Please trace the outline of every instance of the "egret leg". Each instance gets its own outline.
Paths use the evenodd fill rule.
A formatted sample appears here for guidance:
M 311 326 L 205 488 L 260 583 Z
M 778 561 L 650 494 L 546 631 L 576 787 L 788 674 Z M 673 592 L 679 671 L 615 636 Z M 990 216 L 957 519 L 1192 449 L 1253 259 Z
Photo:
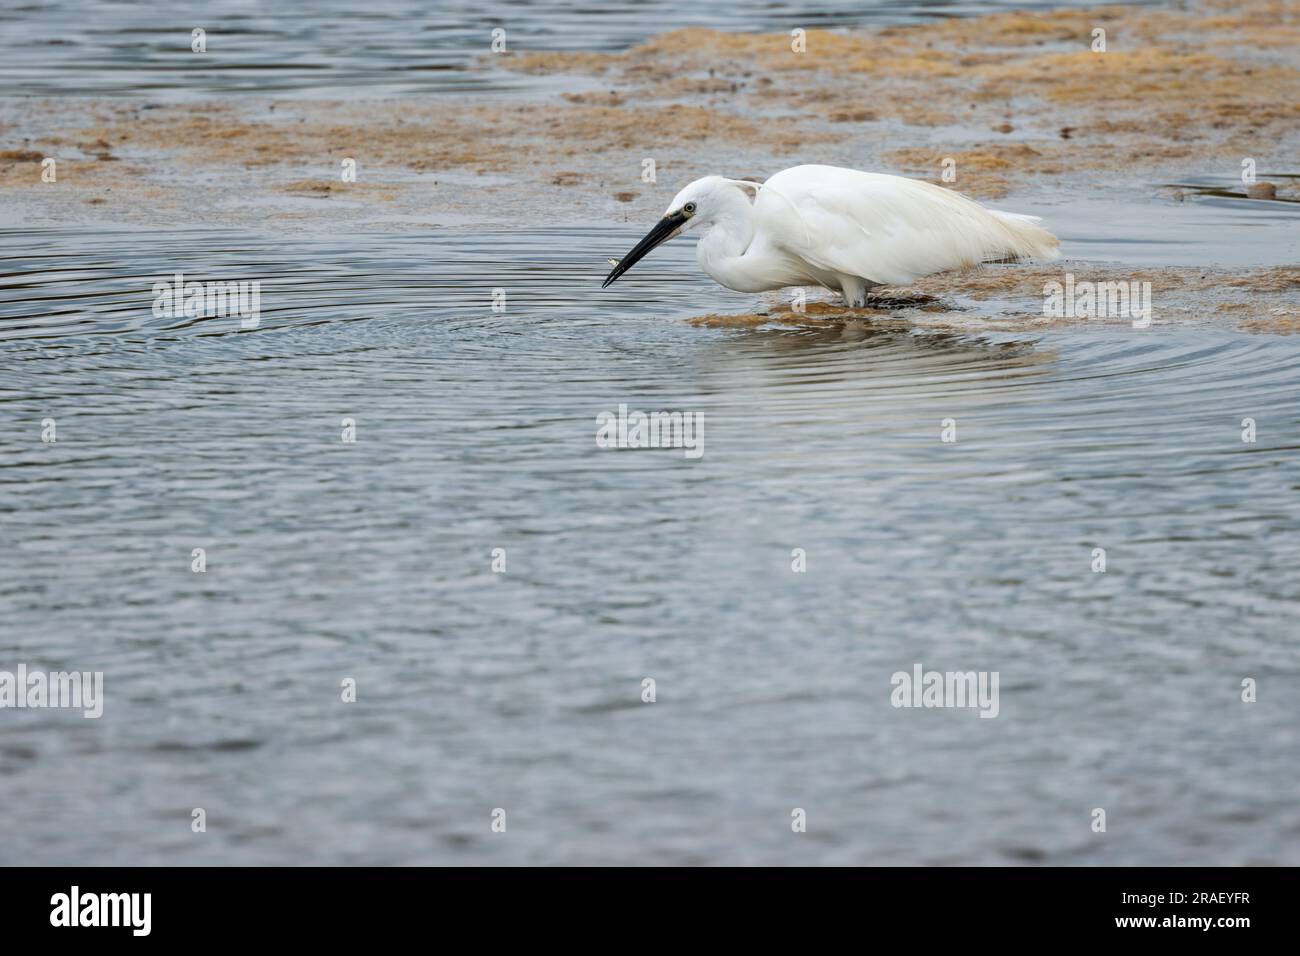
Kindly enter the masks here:
M 854 276 L 840 275 L 841 293 L 849 306 L 855 308 L 865 307 L 867 303 L 866 294 L 868 290 L 877 286 L 879 284 Z

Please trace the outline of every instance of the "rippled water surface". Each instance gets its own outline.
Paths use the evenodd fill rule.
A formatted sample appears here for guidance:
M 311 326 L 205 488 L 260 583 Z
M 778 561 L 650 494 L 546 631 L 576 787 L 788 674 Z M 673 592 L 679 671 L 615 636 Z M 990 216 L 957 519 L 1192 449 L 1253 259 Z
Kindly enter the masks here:
M 603 293 L 599 278 L 642 230 L 521 214 L 513 230 L 461 221 L 452 229 L 331 235 L 316 225 L 291 232 L 43 226 L 0 208 L 0 247 L 0 669 L 103 671 L 106 701 L 98 721 L 69 710 L 0 710 L 0 864 L 813 863 L 1300 864 L 1297 599 L 1300 595 L 1300 337 L 1253 335 L 1195 319 L 1145 329 L 1087 324 L 1012 332 L 952 331 L 852 321 L 809 327 L 698 327 L 687 318 L 762 307 L 701 277 L 685 240 L 667 245 Z M 493 28 L 505 28 L 510 49 L 618 50 L 673 26 L 769 30 L 909 22 L 1040 3 L 767 3 L 746 12 L 687 3 L 236 3 L 127 4 L 59 0 L 0 9 L 0 97 L 238 98 L 243 93 L 325 97 L 537 92 L 547 81 L 484 64 Z M 1048 215 L 1074 261 L 1242 269 L 1297 261 L 1300 206 L 1243 199 L 1231 168 L 1186 180 L 1181 204 L 1152 184 L 1037 195 L 1020 207 Z M 998 672 L 1001 713 L 892 708 L 890 676 L 919 664 L 934 670 Z M 620 408 L 703 414 L 703 451 L 598 448 L 597 416 Z M 155 315 L 153 285 L 178 273 L 190 281 L 259 280 L 261 320 Z M 208 30 L 208 53 L 190 53 L 192 28 Z M 507 834 L 489 831 L 494 807 L 508 811 Z M 807 810 L 808 833 L 790 832 L 794 807 Z M 1106 835 L 1090 831 L 1094 807 L 1108 812 Z M 1242 679 L 1258 681 L 1258 702 L 1241 702 Z M 193 808 L 207 811 L 207 833 L 191 832 Z
M 490 51 L 494 30 L 504 30 L 505 50 L 618 50 L 669 28 L 695 26 L 738 31 L 805 29 L 922 22 L 928 19 L 1013 9 L 1049 9 L 1055 4 L 1036 0 L 809 0 L 775 0 L 751 6 L 705 5 L 679 0 L 628 3 L 555 0 L 509 3 L 498 0 L 381 0 L 360 7 L 350 0 L 311 0 L 274 5 L 257 0 L 217 0 L 156 3 L 50 0 L 0 8 L 0 94 L 113 94 L 173 98 L 242 92 L 342 96 L 377 93 L 518 90 L 537 86 L 539 79 L 477 68 Z M 206 31 L 206 53 L 192 53 L 192 30 Z
M 1 862 L 74 863 L 1300 863 L 1300 739 L 1290 687 L 1300 669 L 1296 640 L 1300 346 L 1294 338 L 1242 334 L 1215 326 L 1078 328 L 995 334 L 886 330 L 852 322 L 815 329 L 695 327 L 682 319 L 754 301 L 719 289 L 695 272 L 689 246 L 672 244 L 602 294 L 603 257 L 627 247 L 635 230 L 294 238 L 199 232 L 48 231 L 0 233 L 0 662 L 105 672 L 106 714 L 9 710 L 0 721 Z M 236 318 L 155 319 L 150 286 L 176 270 L 193 279 L 255 277 L 263 283 L 261 327 L 241 332 Z M 1002 713 L 892 708 L 889 676 L 918 662 L 932 669 L 999 671 Z M 704 452 L 598 449 L 596 415 L 618 408 L 703 412 Z M 791 808 L 807 809 L 809 833 L 790 834 Z M 507 836 L 488 831 L 494 807 L 508 809 Z M 1108 834 L 1089 831 L 1092 808 L 1107 808 Z M 1243 677 L 1259 681 L 1259 703 L 1240 702 Z M 190 833 L 191 808 L 207 810 L 208 833 Z M 344 678 L 357 680 L 358 703 L 339 700 Z M 207 572 L 191 572 L 192 549 L 206 549 Z M 943 419 L 956 420 L 957 442 L 939 441 Z M 656 680 L 657 702 L 640 702 L 644 678 Z M 56 420 L 57 443 L 41 442 L 43 420 Z M 807 572 L 791 572 L 792 549 L 806 552 Z M 1244 417 L 1256 420 L 1258 441 L 1242 442 Z M 506 311 L 492 312 L 492 289 L 506 289 Z M 1093 573 L 1094 548 L 1106 549 L 1107 572 Z M 355 420 L 356 443 L 342 442 L 342 419 Z

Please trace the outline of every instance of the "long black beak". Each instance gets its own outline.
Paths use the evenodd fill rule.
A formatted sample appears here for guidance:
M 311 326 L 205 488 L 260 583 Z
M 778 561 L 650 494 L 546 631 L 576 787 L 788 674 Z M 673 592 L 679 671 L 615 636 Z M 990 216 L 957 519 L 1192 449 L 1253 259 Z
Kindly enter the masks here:
M 654 248 L 670 237 L 689 217 L 680 211 L 664 217 L 622 258 L 605 279 L 602 286 L 604 288 L 611 284 Z

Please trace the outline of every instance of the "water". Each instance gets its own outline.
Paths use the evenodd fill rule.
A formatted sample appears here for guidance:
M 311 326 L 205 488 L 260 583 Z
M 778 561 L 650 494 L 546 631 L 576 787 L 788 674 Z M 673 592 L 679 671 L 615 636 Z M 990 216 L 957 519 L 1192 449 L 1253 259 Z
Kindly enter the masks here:
M 317 226 L 256 230 L 40 226 L 0 209 L 0 300 L 0 669 L 104 671 L 104 717 L 66 710 L 0 710 L 0 864 L 681 863 L 1300 864 L 1297 649 L 1300 338 L 1245 334 L 1209 321 L 982 333 L 845 322 L 818 328 L 701 328 L 683 319 L 756 306 L 700 276 L 686 241 L 666 245 L 605 293 L 598 279 L 642 229 L 523 215 L 513 231 L 477 224 L 336 234 Z M 482 63 L 492 27 L 505 26 L 512 49 L 621 49 L 670 25 L 757 29 L 896 23 L 1017 6 L 997 3 L 767 4 L 738 23 L 724 9 L 687 4 L 369 4 L 89 4 L 67 0 L 0 10 L 0 106 L 34 95 L 188 99 L 262 92 L 305 97 L 535 93 L 547 82 Z M 1158 184 L 1047 190 L 1005 202 L 1058 221 L 1073 261 L 1239 268 L 1297 261 L 1297 207 L 1233 199 L 1222 170 L 1189 181 L 1186 203 L 1157 200 Z M 923 667 L 1000 673 L 1000 715 L 891 707 L 891 675 Z M 237 319 L 154 316 L 152 285 L 179 271 L 189 280 L 261 281 L 260 326 L 242 331 Z M 599 449 L 596 417 L 619 407 L 703 413 L 705 451 Z M 188 52 L 192 27 L 209 30 L 209 54 Z M 794 807 L 808 811 L 808 833 L 790 833 Z M 494 807 L 507 810 L 507 834 L 489 831 Z M 1094 807 L 1108 811 L 1106 835 L 1090 831 Z M 1240 702 L 1245 677 L 1258 681 L 1258 703 Z M 207 833 L 191 832 L 193 809 L 206 810 Z M 1256 420 L 1257 442 L 1242 442 L 1242 419 Z M 943 420 L 955 420 L 957 442 L 939 440 Z
M 753 300 L 720 290 L 690 268 L 691 248 L 670 244 L 606 293 L 594 292 L 602 256 L 631 244 L 632 229 L 290 238 L 247 234 L 44 230 L 0 233 L 0 666 L 104 671 L 105 715 L 9 709 L 0 721 L 1 863 L 1300 863 L 1293 796 L 1300 781 L 1300 737 L 1288 688 L 1300 670 L 1295 641 L 1300 341 L 1204 325 L 974 334 L 837 325 L 822 329 L 697 327 L 679 320 Z M 237 319 L 155 319 L 150 286 L 176 268 L 190 278 L 261 277 L 262 327 L 240 332 Z M 892 708 L 890 676 L 919 662 L 929 669 L 999 671 L 1001 714 Z M 704 412 L 704 452 L 598 449 L 595 416 L 618 407 Z M 792 808 L 808 811 L 808 834 L 790 833 Z M 1108 811 L 1106 836 L 1089 831 L 1094 806 Z M 1240 702 L 1242 678 L 1258 680 L 1259 702 Z M 193 807 L 207 811 L 207 834 L 190 832 Z M 496 807 L 508 813 L 507 835 L 488 830 Z M 939 441 L 942 419 L 956 419 L 957 443 Z M 1242 418 L 1257 420 L 1258 442 L 1241 442 Z M 495 286 L 508 289 L 506 312 L 490 311 Z M 43 419 L 56 419 L 58 443 L 41 442 Z M 343 679 L 356 679 L 358 702 L 341 702 Z M 192 549 L 206 549 L 207 571 L 191 572 Z M 640 702 L 644 678 L 656 680 L 657 702 Z M 806 552 L 807 572 L 791 572 L 792 549 Z M 506 573 L 491 571 L 493 548 L 505 549 Z M 356 443 L 342 442 L 342 419 L 356 421 Z
M 1172 268 L 1205 267 L 1241 271 L 1293 264 L 1300 260 L 1300 203 L 1282 199 L 1269 201 L 1244 199 L 1242 182 L 1221 176 L 1196 177 L 1203 185 L 1184 185 L 1182 201 L 1170 198 L 1171 190 L 1159 190 L 1155 184 L 1108 185 L 1102 189 L 1045 189 L 1002 203 L 1010 208 L 1034 210 L 1052 224 L 1068 259 L 1117 264 L 1116 269 L 1151 266 Z M 1295 175 L 1271 173 L 1259 178 L 1282 183 Z
M 513 3 L 478 0 L 382 0 L 359 9 L 352 0 L 319 0 L 273 5 L 256 0 L 151 3 L 54 0 L 0 9 L 0 95 L 126 95 L 171 100 L 235 93 L 341 97 L 404 94 L 535 90 L 542 81 L 491 68 L 492 30 L 505 29 L 507 51 L 560 50 L 620 50 L 673 26 L 748 31 L 830 28 L 908 23 L 1001 10 L 1052 8 L 1053 4 L 1028 0 L 897 0 L 869 2 L 772 0 L 742 13 L 725 5 L 710 6 L 678 0 L 654 2 L 596 3 L 553 0 Z M 193 29 L 206 30 L 207 53 L 191 52 Z

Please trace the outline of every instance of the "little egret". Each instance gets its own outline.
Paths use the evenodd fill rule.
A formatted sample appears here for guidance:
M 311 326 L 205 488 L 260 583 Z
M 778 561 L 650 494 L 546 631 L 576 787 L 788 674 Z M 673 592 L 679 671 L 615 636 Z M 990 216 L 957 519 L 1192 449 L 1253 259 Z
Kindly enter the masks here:
M 710 175 L 690 183 L 674 199 L 662 219 L 615 266 L 602 285 L 606 288 L 655 247 L 691 228 L 702 229 L 696 254 L 703 271 L 724 287 L 741 292 L 758 292 L 793 286 L 819 285 L 841 293 L 849 306 L 864 306 L 867 290 L 880 285 L 904 286 L 923 276 L 995 260 L 1058 257 L 1058 238 L 1036 224 L 1039 218 L 987 209 L 959 193 L 922 181 L 831 166 L 803 165 L 781 171 L 762 184 Z

